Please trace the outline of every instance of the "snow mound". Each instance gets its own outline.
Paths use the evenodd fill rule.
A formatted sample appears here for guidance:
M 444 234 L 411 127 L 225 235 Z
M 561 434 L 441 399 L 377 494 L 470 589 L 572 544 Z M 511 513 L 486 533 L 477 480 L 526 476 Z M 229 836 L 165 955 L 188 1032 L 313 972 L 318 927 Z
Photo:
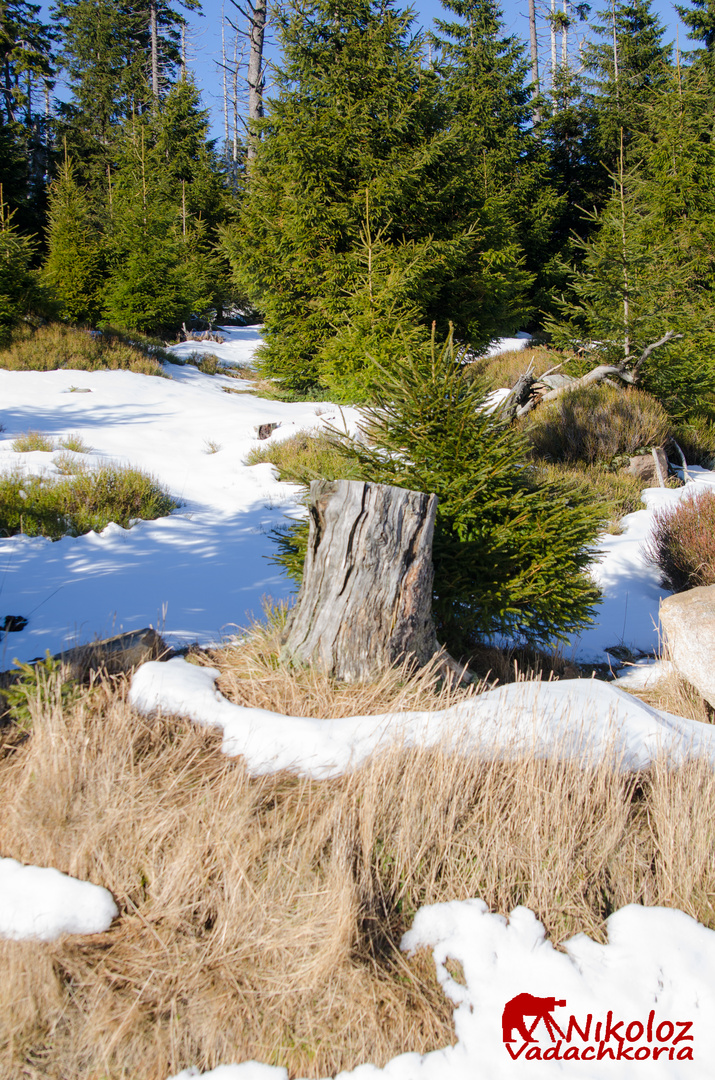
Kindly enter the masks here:
M 11 858 L 0 858 L 0 936 L 16 940 L 28 938 L 51 941 L 63 934 L 91 934 L 107 930 L 118 912 L 114 899 L 106 889 L 68 876 L 55 869 L 24 865 Z
M 658 1080 L 704 1080 L 712 1075 L 715 1033 L 710 1019 L 715 1009 L 715 934 L 680 911 L 629 905 L 607 918 L 608 943 L 602 946 L 581 933 L 567 941 L 560 952 L 548 940 L 543 926 L 527 908 L 516 907 L 508 919 L 489 912 L 485 903 L 477 899 L 422 907 L 401 944 L 410 954 L 422 947 L 432 948 L 439 982 L 455 1007 L 456 1044 L 427 1054 L 405 1053 L 380 1069 L 367 1063 L 335 1080 L 446 1080 L 504 1080 L 514 1078 L 574 1077 L 590 1080 L 605 1076 L 625 1079 L 646 1074 Z M 523 994 L 547 1003 L 549 1023 L 527 1012 L 524 1019 L 532 1042 L 527 1043 L 515 1028 L 510 1043 L 505 1043 L 502 1020 L 507 1004 L 523 1002 Z M 213 1080 L 286 1080 L 286 1070 L 250 1062 L 222 1066 L 202 1075 Z M 446 968 L 448 958 L 461 963 L 465 983 L 457 982 Z M 190 1068 L 171 1080 L 187 1080 L 202 1074 Z
M 397 742 L 407 746 L 440 746 L 489 758 L 533 754 L 537 757 L 579 761 L 586 765 L 606 761 L 625 771 L 645 769 L 661 754 L 676 764 L 693 757 L 706 757 L 715 764 L 715 727 L 658 711 L 621 690 L 594 680 L 520 683 L 498 688 L 442 711 L 403 713 L 333 719 L 294 717 L 232 704 L 216 690 L 217 671 L 175 658 L 167 662 L 148 662 L 138 669 L 132 680 L 130 702 L 144 714 L 159 710 L 223 729 L 223 752 L 230 756 L 244 755 L 248 767 L 255 775 L 287 768 L 315 778 L 337 776 L 365 761 L 370 754 Z

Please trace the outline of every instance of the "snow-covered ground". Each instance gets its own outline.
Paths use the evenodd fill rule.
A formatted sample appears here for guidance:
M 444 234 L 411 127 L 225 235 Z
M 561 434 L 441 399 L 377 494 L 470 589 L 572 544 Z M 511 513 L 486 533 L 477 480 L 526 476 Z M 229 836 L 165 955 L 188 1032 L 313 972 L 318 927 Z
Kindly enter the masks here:
M 0 371 L 0 472 L 19 466 L 29 472 L 55 472 L 52 452 L 14 453 L 12 439 L 31 428 L 58 439 L 76 431 L 95 450 L 82 458 L 97 465 L 113 461 L 137 466 L 158 478 L 182 504 L 171 516 L 151 522 L 139 522 L 127 531 L 113 524 L 99 534 L 57 541 L 19 536 L 0 540 L 0 618 L 18 614 L 30 620 L 24 632 L 5 634 L 0 645 L 0 670 L 10 667 L 13 659 L 27 660 L 71 645 L 154 624 L 172 644 L 219 641 L 261 614 L 262 597 L 286 598 L 294 587 L 266 557 L 273 550 L 268 531 L 285 521 L 286 512 L 298 512 L 295 488 L 277 482 L 270 464 L 248 467 L 243 463 L 250 449 L 259 445 L 256 428 L 263 423 L 279 423 L 272 440 L 329 422 L 339 427 L 354 420 L 354 410 L 339 410 L 329 403 L 287 404 L 223 390 L 248 389 L 242 380 L 201 374 L 196 368 L 166 365 L 170 380 L 124 372 L 30 372 Z M 227 330 L 227 344 L 202 351 L 221 351 L 222 359 L 245 364 L 261 340 L 256 329 Z M 196 343 L 174 347 L 177 353 L 201 351 Z M 79 395 L 72 387 L 92 391 Z
M 11 440 L 31 428 L 58 438 L 77 432 L 94 448 L 90 463 L 126 462 L 152 473 L 183 503 L 169 518 L 57 542 L 20 536 L 0 540 L 0 616 L 21 615 L 30 620 L 25 631 L 4 635 L 0 667 L 75 643 L 154 623 L 171 642 L 215 642 L 260 613 L 262 596 L 287 597 L 292 586 L 265 558 L 273 550 L 268 531 L 298 509 L 295 489 L 277 482 L 271 465 L 245 466 L 259 424 L 278 423 L 274 441 L 306 427 L 344 423 L 339 409 L 329 404 L 286 404 L 223 391 L 249 387 L 226 377 L 201 375 L 194 367 L 170 367 L 171 381 L 123 372 L 0 372 L 0 469 L 54 470 L 51 453 L 15 454 Z M 403 947 L 431 947 L 445 991 L 454 1002 L 457 1044 L 422 1057 L 407 1052 L 380 1070 L 367 1063 L 350 1074 L 356 1080 L 499 1080 L 520 1076 L 710 1077 L 715 1056 L 715 935 L 679 912 L 629 906 L 608 920 L 609 943 L 603 947 L 580 935 L 558 953 L 531 912 L 518 908 L 507 922 L 474 900 L 422 909 Z M 163 706 L 224 728 L 224 751 L 244 755 L 254 772 L 289 766 L 320 777 L 353 766 L 389 736 L 423 743 L 457 739 L 475 753 L 504 753 L 517 746 L 595 759 L 608 752 L 624 767 L 641 768 L 659 751 L 677 761 L 694 752 L 714 760 L 714 729 L 652 710 L 617 689 L 589 681 L 500 689 L 450 713 L 406 714 L 398 726 L 387 717 L 300 720 L 236 707 L 220 697 L 211 671 L 177 661 L 143 666 L 135 678 L 132 697 L 144 709 Z M 685 497 L 684 491 L 649 490 L 645 508 L 625 519 L 622 535 L 604 537 L 594 572 L 605 594 L 593 626 L 572 643 L 570 652 L 579 660 L 604 661 L 607 647 L 626 644 L 636 653 L 657 648 L 658 604 L 664 593 L 642 552 L 656 507 Z M 45 936 L 95 928 L 73 919 L 80 885 L 48 869 L 27 868 L 0 859 L 0 934 Z M 228 330 L 226 343 L 189 343 L 175 348 L 179 355 L 215 353 L 227 364 L 248 364 L 260 338 L 255 329 Z M 287 1080 L 285 1070 L 252 1062 L 222 1066 L 205 1075 L 217 1080 Z M 114 916 L 113 898 L 103 890 L 84 894 L 102 930 Z M 456 983 L 443 964 L 448 956 L 462 961 L 467 985 Z M 502 1012 L 514 1013 L 513 1043 L 502 1039 Z M 50 914 L 33 906 L 43 892 L 59 901 Z M 715 483 L 715 474 L 699 472 L 697 483 Z M 355 411 L 345 410 L 345 421 L 354 424 Z
M 22 865 L 12 858 L 0 858 L 0 936 L 14 939 L 33 938 L 49 942 L 64 934 L 89 934 L 106 930 L 119 912 L 111 895 L 106 889 L 71 877 L 54 869 Z

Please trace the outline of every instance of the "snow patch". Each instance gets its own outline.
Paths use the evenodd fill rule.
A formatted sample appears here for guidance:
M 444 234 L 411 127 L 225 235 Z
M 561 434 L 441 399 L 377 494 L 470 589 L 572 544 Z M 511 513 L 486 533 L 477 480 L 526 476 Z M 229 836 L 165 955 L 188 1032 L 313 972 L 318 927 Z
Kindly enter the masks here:
M 337 776 L 365 761 L 374 752 L 396 743 L 406 746 L 439 746 L 488 758 L 534 754 L 538 757 L 580 761 L 586 765 L 607 760 L 623 771 L 646 769 L 660 754 L 677 764 L 693 757 L 704 757 L 715 763 L 715 727 L 658 711 L 612 685 L 594 680 L 519 683 L 494 689 L 443 711 L 394 713 L 375 716 L 326 719 L 295 717 L 232 704 L 215 687 L 218 671 L 175 658 L 167 662 L 148 662 L 139 668 L 132 679 L 130 701 L 139 711 L 180 715 L 223 730 L 223 752 L 230 756 L 242 755 L 254 775 L 288 769 L 316 778 Z
M 407 1053 L 396 1057 L 382 1069 L 367 1063 L 337 1075 L 336 1080 L 516 1080 L 558 1077 L 596 1080 L 605 1076 L 627 1080 L 644 1075 L 659 1080 L 705 1080 L 711 1076 L 715 1049 L 715 1029 L 710 1021 L 715 1009 L 715 934 L 680 911 L 629 904 L 606 920 L 608 943 L 603 945 L 580 933 L 564 943 L 563 952 L 555 949 L 534 913 L 520 906 L 507 918 L 489 912 L 485 902 L 474 899 L 427 906 L 418 911 L 411 929 L 403 938 L 402 948 L 410 954 L 423 946 L 432 949 L 440 984 L 453 1005 L 457 1044 L 422 1055 Z M 525 1059 L 525 1047 L 517 1035 L 511 1049 L 521 1055 L 514 1061 L 502 1038 L 502 1015 L 505 1005 L 525 992 L 535 997 L 559 999 L 551 1015 L 566 1036 L 571 1015 L 587 1035 L 584 1040 L 573 1027 L 568 1040 L 554 1033 L 553 1042 L 541 1020 L 537 1022 L 532 1034 L 541 1054 L 559 1044 L 560 1059 Z M 286 1080 L 286 1070 L 248 1062 L 238 1065 L 224 1065 L 202 1075 L 213 1080 Z M 445 966 L 448 958 L 461 963 L 466 985 L 456 982 Z M 170 1080 L 189 1080 L 202 1074 L 190 1068 Z M 579 1049 L 579 1060 L 562 1060 L 568 1047 Z M 648 1049 L 648 1061 L 633 1059 L 637 1047 Z M 689 1049 L 693 1060 L 678 1060 L 675 1053 Z M 593 1057 L 580 1060 L 580 1054 L 590 1044 Z M 608 1051 L 600 1061 L 595 1059 L 599 1049 Z
M 16 940 L 28 938 L 51 942 L 62 934 L 91 934 L 106 931 L 118 913 L 114 899 L 107 890 L 99 886 L 73 878 L 55 869 L 24 865 L 11 858 L 0 858 L 0 936 Z

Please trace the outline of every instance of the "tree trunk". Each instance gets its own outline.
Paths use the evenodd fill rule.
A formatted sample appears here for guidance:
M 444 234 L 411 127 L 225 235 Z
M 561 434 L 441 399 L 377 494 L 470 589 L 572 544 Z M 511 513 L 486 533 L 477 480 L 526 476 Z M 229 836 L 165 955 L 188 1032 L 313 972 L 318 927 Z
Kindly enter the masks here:
M 412 656 L 422 666 L 439 651 L 431 613 L 433 575 L 432 538 L 438 497 L 380 484 L 341 480 L 336 482 L 312 481 L 310 488 L 310 531 L 302 585 L 283 638 L 283 657 L 292 663 L 313 665 L 341 681 L 353 682 L 370 679 L 392 665 Z
M 263 55 L 264 39 L 267 11 L 267 0 L 256 0 L 249 5 L 250 23 L 250 46 L 247 78 L 249 95 L 248 106 L 249 128 L 247 154 L 249 162 L 256 156 L 256 145 L 257 133 L 250 127 L 263 117 Z

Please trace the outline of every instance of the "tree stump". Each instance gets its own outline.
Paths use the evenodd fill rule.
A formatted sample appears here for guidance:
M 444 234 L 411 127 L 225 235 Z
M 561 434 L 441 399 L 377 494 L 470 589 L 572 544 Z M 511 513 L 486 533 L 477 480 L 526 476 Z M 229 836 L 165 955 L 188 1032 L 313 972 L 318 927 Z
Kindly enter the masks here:
M 432 546 L 437 496 L 379 484 L 342 480 L 333 482 L 313 481 L 310 486 L 310 531 L 302 585 L 283 638 L 283 657 L 292 663 L 312 665 L 342 681 L 353 682 L 369 679 L 392 665 L 412 656 L 420 666 L 428 662 L 438 649 L 431 611 L 433 577 Z

